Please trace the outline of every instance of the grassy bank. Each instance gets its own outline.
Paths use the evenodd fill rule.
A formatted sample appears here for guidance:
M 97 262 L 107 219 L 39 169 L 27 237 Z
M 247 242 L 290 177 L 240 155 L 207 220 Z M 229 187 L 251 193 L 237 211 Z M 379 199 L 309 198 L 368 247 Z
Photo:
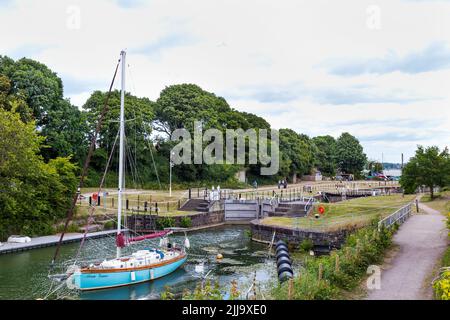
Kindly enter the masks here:
M 435 294 L 435 298 L 439 300 L 450 300 L 450 247 L 447 248 L 442 257 L 439 265 L 440 271 L 438 276 L 436 280 L 433 285 L 434 292 Z M 426 195 L 421 198 L 421 202 L 430 207 L 438 211 L 447 216 L 447 227 L 450 231 L 450 191 L 444 191 L 436 194 L 434 199 L 431 199 L 429 195 Z
M 382 262 L 384 253 L 390 246 L 392 242 L 392 235 L 396 231 L 397 225 L 390 230 L 384 228 L 378 231 L 377 226 L 378 219 L 375 219 L 366 227 L 357 231 L 348 237 L 346 242 L 340 250 L 333 251 L 329 256 L 315 257 L 304 257 L 303 266 L 296 277 L 290 281 L 284 283 L 275 287 L 271 291 L 271 298 L 279 300 L 293 299 L 296 300 L 318 300 L 341 299 L 345 294 L 359 286 L 360 282 L 366 275 L 368 266 Z
M 358 228 L 366 226 L 375 218 L 382 218 L 394 212 L 413 200 L 416 197 L 413 195 L 392 195 L 388 196 L 384 196 L 360 198 L 331 204 L 319 204 L 325 207 L 325 214 L 318 219 L 313 216 L 317 211 L 317 204 L 310 215 L 302 218 L 274 217 L 269 217 L 262 220 L 261 223 L 267 225 L 271 225 L 322 231 L 333 231 L 346 228 Z

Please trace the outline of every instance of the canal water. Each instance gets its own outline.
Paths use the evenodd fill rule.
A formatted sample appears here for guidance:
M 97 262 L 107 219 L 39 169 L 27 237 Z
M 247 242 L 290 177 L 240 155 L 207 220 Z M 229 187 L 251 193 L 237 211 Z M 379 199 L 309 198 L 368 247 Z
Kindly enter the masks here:
M 49 279 L 49 264 L 55 251 L 55 247 L 32 250 L 14 254 L 0 255 L 0 299 L 36 299 L 40 298 L 59 299 L 72 299 L 103 300 L 118 299 L 122 300 L 151 299 L 158 299 L 168 285 L 172 293 L 181 293 L 186 289 L 192 291 L 205 275 L 209 273 L 208 277 L 213 282 L 218 281 L 226 298 L 233 280 L 237 280 L 239 291 L 246 292 L 252 283 L 255 276 L 263 291 L 273 284 L 276 279 L 276 266 L 273 258 L 268 257 L 268 246 L 251 241 L 249 234 L 249 226 L 225 226 L 196 232 L 188 234 L 191 245 L 187 263 L 175 272 L 163 278 L 150 282 L 119 288 L 81 293 L 67 289 L 66 285 Z M 113 258 L 115 254 L 115 239 L 111 237 L 87 241 L 80 254 L 80 261 L 101 261 L 106 258 Z M 60 262 L 52 273 L 62 272 L 71 264 L 78 251 L 79 243 L 64 245 L 61 249 Z M 140 242 L 125 249 L 124 255 L 139 249 L 144 249 L 157 244 L 156 240 Z M 170 239 L 180 244 L 184 242 L 184 235 L 173 235 Z M 216 257 L 219 252 L 225 257 L 222 261 L 217 261 Z M 201 272 L 200 264 L 204 266 L 205 271 Z

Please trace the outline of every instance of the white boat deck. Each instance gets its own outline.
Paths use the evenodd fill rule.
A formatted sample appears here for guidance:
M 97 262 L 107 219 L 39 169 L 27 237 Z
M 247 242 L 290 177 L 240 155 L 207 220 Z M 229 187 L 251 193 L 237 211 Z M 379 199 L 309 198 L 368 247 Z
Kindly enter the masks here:
M 40 248 L 52 246 L 56 246 L 60 239 L 60 234 L 54 235 L 31 238 L 31 242 L 25 243 L 9 243 L 5 242 L 0 245 L 0 255 L 4 254 L 17 252 Z M 65 244 L 69 243 L 78 242 L 82 240 L 85 234 L 82 233 L 68 233 L 64 235 L 62 243 Z M 109 235 L 117 234 L 117 230 L 109 230 L 107 231 L 103 231 L 88 233 L 86 235 L 86 239 L 91 239 L 105 237 Z

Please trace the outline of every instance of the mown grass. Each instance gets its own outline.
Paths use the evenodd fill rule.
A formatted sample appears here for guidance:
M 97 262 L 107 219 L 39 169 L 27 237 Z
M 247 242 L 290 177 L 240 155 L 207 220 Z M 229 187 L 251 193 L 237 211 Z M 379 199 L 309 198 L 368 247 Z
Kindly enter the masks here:
M 423 195 L 420 201 L 426 205 L 434 209 L 439 211 L 443 214 L 449 213 L 450 211 L 450 191 L 446 191 L 435 194 L 435 198 L 432 200 L 429 195 Z
M 325 207 L 325 214 L 321 215 L 319 219 L 314 218 L 319 205 L 316 204 L 312 212 L 309 216 L 300 218 L 276 217 L 267 217 L 260 222 L 265 225 L 270 225 L 313 230 L 321 230 L 332 231 L 346 228 L 359 228 L 367 225 L 375 218 L 381 218 L 386 217 L 413 200 L 416 196 L 412 195 L 391 195 L 389 196 L 384 196 L 360 198 L 331 204 L 319 204 Z

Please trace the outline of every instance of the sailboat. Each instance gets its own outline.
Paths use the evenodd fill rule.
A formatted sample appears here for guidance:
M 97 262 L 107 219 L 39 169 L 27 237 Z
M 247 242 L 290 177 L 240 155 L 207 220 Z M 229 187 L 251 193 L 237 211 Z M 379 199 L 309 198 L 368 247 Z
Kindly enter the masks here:
M 80 268 L 76 268 L 70 272 L 67 282 L 69 286 L 82 291 L 104 289 L 136 284 L 152 280 L 163 277 L 175 271 L 186 262 L 187 258 L 186 248 L 190 247 L 187 237 L 183 245 L 178 246 L 169 243 L 167 237 L 174 230 L 167 230 L 153 233 L 153 234 L 131 238 L 125 238 L 125 230 L 122 230 L 121 222 L 122 216 L 122 201 L 125 190 L 124 185 L 124 160 L 125 154 L 124 146 L 125 132 L 125 113 L 124 109 L 125 95 L 125 80 L 126 52 L 122 50 L 121 55 L 122 78 L 121 84 L 120 127 L 120 144 L 119 167 L 118 196 L 117 228 L 116 245 L 116 258 L 97 263 L 93 263 L 87 266 Z M 150 248 L 143 250 L 139 250 L 128 256 L 122 256 L 122 249 L 127 245 L 136 242 L 155 238 L 161 238 L 160 245 L 161 248 Z

